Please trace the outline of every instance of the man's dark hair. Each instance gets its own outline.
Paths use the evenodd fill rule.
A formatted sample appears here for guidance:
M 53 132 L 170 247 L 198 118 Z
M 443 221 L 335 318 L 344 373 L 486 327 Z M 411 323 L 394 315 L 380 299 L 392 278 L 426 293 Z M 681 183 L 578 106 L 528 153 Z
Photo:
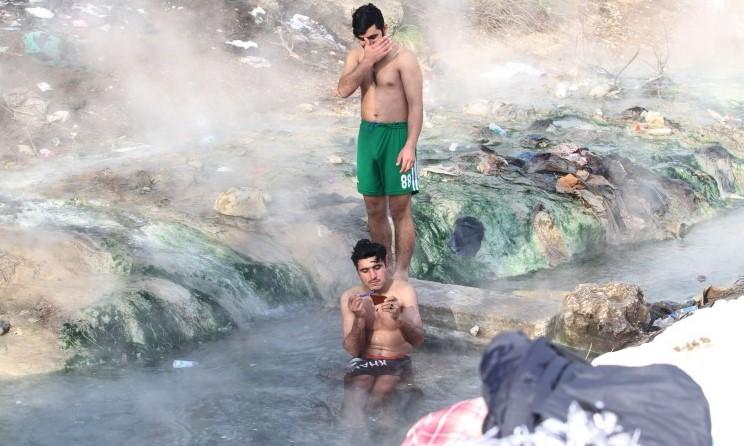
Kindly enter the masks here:
M 386 248 L 381 244 L 365 239 L 361 239 L 356 244 L 351 255 L 351 259 L 356 268 L 358 265 L 358 261 L 364 259 L 373 257 L 385 264 L 386 256 Z
M 376 6 L 370 3 L 356 9 L 352 14 L 352 23 L 353 33 L 355 37 L 361 37 L 370 27 L 374 25 L 382 31 L 384 28 L 384 19 L 381 11 Z

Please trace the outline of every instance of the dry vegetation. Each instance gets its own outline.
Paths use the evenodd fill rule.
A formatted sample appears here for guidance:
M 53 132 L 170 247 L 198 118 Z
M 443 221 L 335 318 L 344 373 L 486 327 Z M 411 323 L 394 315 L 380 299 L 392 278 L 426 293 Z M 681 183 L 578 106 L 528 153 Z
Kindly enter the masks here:
M 469 19 L 479 30 L 487 34 L 518 33 L 541 32 L 548 30 L 555 17 L 551 17 L 550 10 L 542 2 L 531 0 L 473 0 L 469 13 Z

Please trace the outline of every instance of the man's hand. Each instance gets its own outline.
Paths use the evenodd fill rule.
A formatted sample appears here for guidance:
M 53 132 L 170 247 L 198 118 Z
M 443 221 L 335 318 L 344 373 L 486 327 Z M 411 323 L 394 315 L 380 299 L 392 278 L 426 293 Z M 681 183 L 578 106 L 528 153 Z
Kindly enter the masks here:
M 395 296 L 389 296 L 380 306 L 381 311 L 389 313 L 392 319 L 397 321 L 400 316 L 401 312 L 401 307 L 399 302 Z
M 396 160 L 396 166 L 400 166 L 400 172 L 405 173 L 412 169 L 415 162 L 415 151 L 413 147 L 406 144 L 400 151 L 398 156 Z
M 350 311 L 358 318 L 364 318 L 366 315 L 366 308 L 364 304 L 364 299 L 360 296 L 356 295 L 350 297 L 348 301 L 348 306 Z
M 392 42 L 388 36 L 383 36 L 378 40 L 371 42 L 364 46 L 364 53 L 361 60 L 368 62 L 372 65 L 378 62 L 388 54 L 392 48 Z

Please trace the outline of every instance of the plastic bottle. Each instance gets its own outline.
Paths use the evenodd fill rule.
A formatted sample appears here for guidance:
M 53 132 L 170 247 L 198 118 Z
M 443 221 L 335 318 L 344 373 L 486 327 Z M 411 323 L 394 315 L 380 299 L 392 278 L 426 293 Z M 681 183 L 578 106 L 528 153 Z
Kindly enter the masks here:
M 189 368 L 197 366 L 199 363 L 195 361 L 181 360 L 174 360 L 172 366 L 174 368 Z
M 494 123 L 490 123 L 488 127 L 491 131 L 499 135 L 500 136 L 505 136 L 507 135 L 507 131 L 503 129 L 496 124 Z

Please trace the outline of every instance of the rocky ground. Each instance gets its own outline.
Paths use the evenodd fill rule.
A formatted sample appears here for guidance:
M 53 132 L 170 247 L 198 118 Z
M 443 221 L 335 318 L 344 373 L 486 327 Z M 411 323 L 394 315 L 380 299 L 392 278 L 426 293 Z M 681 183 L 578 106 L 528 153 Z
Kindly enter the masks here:
M 92 349 L 103 332 L 116 333 L 96 358 L 135 359 L 210 337 L 239 321 L 223 300 L 231 287 L 255 289 L 258 270 L 235 267 L 242 263 L 290 269 L 306 287 L 272 288 L 265 298 L 310 294 L 329 305 L 350 281 L 338 273 L 347 267 L 347 247 L 366 232 L 363 206 L 355 192 L 353 159 L 358 110 L 356 101 L 337 100 L 329 95 L 351 40 L 348 17 L 354 2 L 284 1 L 226 2 L 124 1 L 77 4 L 49 0 L 45 2 L 0 1 L 0 95 L 0 159 L 2 192 L 0 245 L 1 319 L 11 322 L 2 374 L 46 373 Z M 515 275 L 560 264 L 619 244 L 684 236 L 685 228 L 737 203 L 744 194 L 744 108 L 735 102 L 711 103 L 688 97 L 689 84 L 674 84 L 672 72 L 636 68 L 620 70 L 641 40 L 649 43 L 638 58 L 658 53 L 658 41 L 629 26 L 638 15 L 678 21 L 679 11 L 666 4 L 644 12 L 645 2 L 577 2 L 577 9 L 501 11 L 488 2 L 473 2 L 473 8 L 451 12 L 448 5 L 380 1 L 397 41 L 417 50 L 425 73 L 426 117 L 419 153 L 424 175 L 415 207 L 419 239 L 412 272 L 416 277 L 449 283 L 476 284 L 484 278 Z M 561 64 L 575 36 L 575 16 L 585 17 L 582 45 L 602 47 L 606 56 L 589 63 Z M 235 280 L 217 288 L 204 282 L 186 256 L 194 245 L 208 247 L 194 255 Z M 170 249 L 149 243 L 147 227 L 184 228 Z M 136 317 L 143 308 L 155 308 L 173 324 L 159 335 L 145 336 L 158 322 Z M 467 32 L 467 47 L 442 43 L 441 29 Z M 457 17 L 456 24 L 442 29 L 442 18 Z M 483 48 L 494 48 L 494 56 L 483 57 Z M 493 42 L 506 34 L 510 45 Z M 193 314 L 208 315 L 203 325 Z

